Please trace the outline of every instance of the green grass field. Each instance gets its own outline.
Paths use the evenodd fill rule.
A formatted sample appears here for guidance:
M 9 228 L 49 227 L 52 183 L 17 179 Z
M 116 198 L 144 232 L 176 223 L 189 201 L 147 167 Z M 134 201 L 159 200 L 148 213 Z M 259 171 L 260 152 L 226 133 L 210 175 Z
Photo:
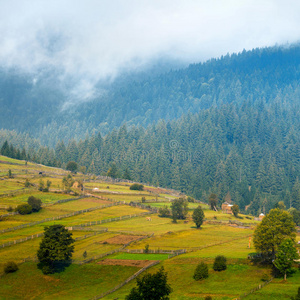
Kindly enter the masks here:
M 116 259 L 135 260 L 158 260 L 162 261 L 163 260 L 168 259 L 169 255 L 167 254 L 142 254 L 124 253 L 120 253 L 112 256 L 110 258 Z
M 255 251 L 252 242 L 249 249 L 249 236 L 253 235 L 255 227 L 259 222 L 242 215 L 242 219 L 237 219 L 232 215 L 210 210 L 207 204 L 201 204 L 207 221 L 198 230 L 192 220 L 192 211 L 200 204 L 189 203 L 189 212 L 186 220 L 179 220 L 175 225 L 170 218 L 161 218 L 154 214 L 84 227 L 83 231 L 72 231 L 73 237 L 82 239 L 76 241 L 73 256 L 74 263 L 63 272 L 47 276 L 42 274 L 34 261 L 42 237 L 0 249 L 0 274 L 6 262 L 13 261 L 21 265 L 18 272 L 0 277 L 0 299 L 90 299 L 113 288 L 140 269 L 136 267 L 102 265 L 96 263 L 102 260 L 101 256 L 121 248 L 126 241 L 133 238 L 125 235 L 148 235 L 143 240 L 133 242 L 125 248 L 143 250 L 148 243 L 150 250 L 171 250 L 186 249 L 186 253 L 169 259 L 169 254 L 137 254 L 118 252 L 108 257 L 121 260 L 160 260 L 160 264 L 145 271 L 153 273 L 163 266 L 168 274 L 168 281 L 173 289 L 170 299 L 201 299 L 210 294 L 214 300 L 230 300 L 249 292 L 262 283 L 262 279 L 265 274 L 270 275 L 270 268 L 251 265 L 247 258 L 248 253 Z M 4 208 L 10 206 L 15 207 L 20 204 L 25 203 L 30 195 L 40 198 L 46 204 L 40 212 L 27 215 L 19 215 L 9 216 L 0 221 L 0 229 L 9 228 L 23 224 L 65 215 L 77 211 L 107 204 L 112 202 L 92 197 L 51 205 L 61 199 L 73 198 L 75 196 L 51 192 L 43 193 L 32 187 L 30 191 L 22 191 L 14 196 L 0 197 L 1 214 L 7 213 Z M 62 177 L 69 173 L 63 170 L 41 166 L 0 156 L 0 194 L 23 189 L 26 178 L 38 186 L 40 179 L 53 181 L 50 189 L 61 189 Z M 0 235 L 0 244 L 44 232 L 44 226 L 60 224 L 70 227 L 127 215 L 139 214 L 148 211 L 126 205 L 119 205 L 72 216 L 59 220 L 55 220 L 5 233 Z M 158 200 L 145 204 L 154 207 L 171 206 L 168 200 L 176 198 L 163 189 L 145 187 L 145 191 L 131 191 L 128 183 L 112 183 L 93 181 L 84 184 L 89 189 L 97 187 L 100 191 L 94 194 L 120 201 L 142 201 L 142 196 L 149 200 Z M 300 284 L 300 270 L 285 282 L 280 279 L 276 279 L 264 288 L 245 298 L 252 300 L 265 300 L 288 299 L 295 294 Z M 202 281 L 195 281 L 192 276 L 199 261 L 205 261 L 209 266 L 209 278 Z M 123 299 L 135 285 L 134 280 L 103 299 Z M 218 272 L 213 271 L 212 266 L 215 257 L 221 254 L 227 257 L 228 267 L 226 271 Z M 238 221 L 250 225 L 246 228 L 239 228 L 229 223 Z M 92 178 L 78 173 L 73 179 L 88 180 Z M 84 251 L 87 259 L 94 259 L 91 263 L 80 265 L 84 259 Z M 8 179 L 7 175 L 10 168 L 15 178 Z M 108 232 L 92 232 L 108 227 Z M 43 177 L 39 176 L 39 171 L 43 171 Z M 299 232 L 296 240 L 300 240 Z
M 270 284 L 250 295 L 245 299 L 249 300 L 269 300 L 286 299 L 290 299 L 291 296 L 296 296 L 298 291 L 298 289 L 300 286 L 300 271 L 299 271 L 292 275 L 293 276 L 288 277 L 286 282 L 281 278 L 277 278 L 273 280 Z
M 20 270 L 15 273 L 7 275 L 1 278 L 0 299 L 74 299 L 89 299 L 106 291 L 111 289 L 139 270 L 135 267 L 111 266 L 105 266 L 92 263 L 81 266 L 74 264 L 67 268 L 64 272 L 55 274 L 50 276 L 43 275 L 41 271 L 37 268 L 36 263 L 29 262 L 21 265 Z
M 38 198 L 41 199 L 42 203 L 47 204 L 53 203 L 59 200 L 74 198 L 74 196 L 69 195 L 65 194 L 55 193 L 47 193 L 36 191 L 35 192 L 31 191 L 32 192 L 22 194 L 14 195 L 16 196 L 2 197 L 0 199 L 0 205 L 12 206 L 13 208 L 20 204 L 27 203 L 28 198 L 29 196 L 33 196 Z

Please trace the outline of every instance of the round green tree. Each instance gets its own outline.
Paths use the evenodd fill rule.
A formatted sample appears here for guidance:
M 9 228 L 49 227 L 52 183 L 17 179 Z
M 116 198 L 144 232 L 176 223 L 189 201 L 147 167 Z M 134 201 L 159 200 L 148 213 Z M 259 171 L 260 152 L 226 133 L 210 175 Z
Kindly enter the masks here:
M 37 251 L 37 255 L 39 262 L 39 268 L 41 268 L 44 274 L 49 274 L 54 273 L 59 270 L 63 270 L 66 266 L 70 264 L 71 257 L 74 250 L 74 245 L 72 244 L 76 241 L 72 237 L 72 233 L 67 230 L 63 225 L 53 225 L 51 226 L 46 226 L 44 230 L 44 236 L 40 244 L 39 250 Z
M 203 211 L 201 207 L 202 206 L 198 206 L 194 211 L 192 216 L 194 223 L 195 223 L 197 228 L 200 228 L 203 223 L 205 216 Z
M 295 247 L 294 242 L 290 239 L 286 239 L 279 245 L 278 250 L 276 254 L 276 258 L 273 262 L 275 266 L 284 277 L 284 281 L 286 278 L 287 274 L 291 272 L 292 270 L 292 266 L 295 260 L 299 258 L 299 256 Z
M 29 196 L 27 201 L 30 206 L 32 207 L 32 211 L 34 212 L 38 212 L 41 208 L 42 204 L 42 201 L 40 199 L 33 196 Z
M 78 166 L 76 162 L 74 161 L 69 161 L 67 164 L 66 169 L 72 172 L 76 172 L 78 168 Z
M 293 221 L 293 217 L 287 212 L 277 208 L 271 210 L 263 219 L 261 223 L 257 227 L 255 230 L 253 240 L 256 250 L 267 256 L 271 256 L 271 260 L 275 258 L 275 254 L 279 246 L 285 239 L 289 238 L 293 241 L 295 241 L 296 233 L 295 223 Z

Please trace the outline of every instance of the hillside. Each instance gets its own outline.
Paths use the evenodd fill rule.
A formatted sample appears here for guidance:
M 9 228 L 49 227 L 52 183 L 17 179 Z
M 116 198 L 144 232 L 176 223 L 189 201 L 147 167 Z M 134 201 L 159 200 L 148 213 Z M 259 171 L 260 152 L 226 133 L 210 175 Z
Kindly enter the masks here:
M 78 104 L 64 111 L 62 119 L 59 107 L 64 105 L 64 98 L 58 96 L 55 101 L 45 101 L 40 97 L 32 97 L 33 89 L 23 75 L 12 81 L 17 74 L 11 74 L 6 78 L 2 71 L 2 101 L 6 104 L 1 107 L 3 127 L 25 130 L 33 135 L 2 129 L 0 133 L 1 153 L 19 159 L 22 151 L 27 151 L 29 160 L 55 167 L 65 166 L 71 160 L 90 173 L 104 176 L 114 163 L 118 172 L 112 176 L 128 178 L 154 185 L 178 189 L 206 202 L 211 192 L 218 194 L 219 202 L 223 202 L 227 193 L 246 212 L 254 214 L 269 211 L 280 200 L 288 207 L 300 208 L 300 165 L 299 82 L 300 45 L 286 47 L 272 47 L 229 55 L 200 64 L 191 65 L 187 68 L 159 75 L 134 77 L 123 78 L 106 87 L 105 97 L 95 99 L 87 103 Z M 52 77 L 34 86 L 36 96 L 52 86 L 57 88 Z M 12 151 L 3 151 L 5 141 L 19 149 L 19 154 Z M 27 101 L 24 97 L 31 97 L 31 105 L 24 106 Z M 126 121 L 126 125 L 110 130 Z M 43 147 L 43 142 L 53 147 Z M 52 95 L 51 90 L 43 95 Z M 109 132 L 104 136 L 101 132 Z M 22 123 L 24 128 L 17 126 Z
M 14 273 L 2 275 L 0 279 L 0 299 L 28 299 L 37 297 L 41 299 L 55 298 L 60 299 L 88 299 L 107 294 L 104 299 L 124 299 L 135 284 L 133 280 L 109 294 L 120 284 L 137 272 L 153 264 L 158 264 L 150 268 L 151 274 L 163 265 L 168 274 L 168 281 L 173 289 L 170 299 L 202 299 L 209 294 L 215 299 L 229 300 L 250 293 L 262 283 L 262 278 L 271 278 L 270 269 L 252 265 L 247 258 L 248 253 L 254 251 L 253 244 L 249 250 L 249 238 L 258 222 L 242 215 L 238 220 L 232 215 L 210 210 L 207 205 L 200 203 L 205 213 L 205 221 L 200 230 L 195 227 L 191 217 L 194 209 L 200 204 L 189 202 L 187 218 L 174 224 L 171 218 L 160 218 L 155 209 L 165 205 L 169 206 L 179 196 L 172 191 L 145 186 L 144 191 L 129 190 L 130 183 L 124 182 L 102 181 L 93 177 L 77 174 L 72 176 L 75 181 L 84 183 L 84 194 L 74 186 L 71 195 L 63 192 L 62 180 L 68 173 L 63 170 L 25 162 L 0 156 L 0 202 L 1 212 L 0 231 L 0 270 L 9 261 L 14 260 L 19 266 L 19 270 Z M 44 227 L 54 224 L 62 224 L 70 229 L 76 241 L 72 265 L 60 273 L 45 276 L 37 267 L 36 254 Z M 289 284 L 285 284 L 279 279 L 273 279 L 272 283 L 252 295 L 259 299 L 275 299 L 279 289 L 283 297 L 296 295 L 300 275 L 299 271 L 287 279 Z M 7 214 L 6 209 L 26 202 L 30 195 L 41 198 L 43 205 L 42 209 L 38 212 L 27 215 Z M 197 282 L 193 278 L 195 267 L 201 260 L 209 264 L 209 278 L 204 281 Z M 222 272 L 212 271 L 213 258 L 219 254 L 225 255 L 227 259 L 227 270 Z M 50 190 L 42 192 L 38 190 L 39 182 L 51 180 Z M 25 189 L 26 178 L 32 185 Z M 149 254 L 142 253 L 149 244 Z M 12 176 L 8 178 L 9 169 Z
M 0 108 L 1 128 L 6 129 L 27 132 L 41 140 L 42 144 L 54 146 L 61 139 L 67 141 L 72 138 L 78 139 L 97 130 L 103 134 L 123 124 L 146 126 L 161 119 L 170 120 L 176 119 L 188 112 L 194 113 L 213 107 L 220 107 L 224 104 L 230 103 L 240 106 L 245 101 L 254 104 L 262 102 L 271 103 L 278 101 L 292 105 L 299 99 L 299 69 L 300 57 L 299 44 L 288 47 L 275 47 L 260 49 L 229 55 L 203 63 L 193 64 L 187 68 L 170 71 L 166 73 L 156 74 L 155 70 L 141 74 L 138 81 L 137 76 L 131 75 L 121 77 L 112 83 L 102 82 L 94 87 L 97 91 L 94 98 L 89 100 L 79 99 L 68 90 L 68 82 L 62 83 L 58 81 L 60 74 L 55 71 L 44 72 L 37 82 L 33 75 L 19 73 L 15 70 L 0 70 Z

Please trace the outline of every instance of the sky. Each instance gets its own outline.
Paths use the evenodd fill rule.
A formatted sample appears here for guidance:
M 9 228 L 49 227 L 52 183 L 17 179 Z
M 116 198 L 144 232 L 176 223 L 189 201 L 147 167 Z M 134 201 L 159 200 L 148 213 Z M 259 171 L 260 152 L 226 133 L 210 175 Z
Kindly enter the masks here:
M 0 0 L 0 66 L 16 68 L 36 75 L 35 82 L 40 72 L 53 68 L 61 71 L 61 81 L 65 78 L 76 78 L 78 91 L 89 91 L 99 79 L 113 78 L 124 71 L 139 70 L 162 57 L 171 60 L 178 60 L 187 63 L 201 62 L 211 58 L 253 48 L 294 43 L 300 41 L 300 1 L 296 0 L 251 0 L 112 0 Z

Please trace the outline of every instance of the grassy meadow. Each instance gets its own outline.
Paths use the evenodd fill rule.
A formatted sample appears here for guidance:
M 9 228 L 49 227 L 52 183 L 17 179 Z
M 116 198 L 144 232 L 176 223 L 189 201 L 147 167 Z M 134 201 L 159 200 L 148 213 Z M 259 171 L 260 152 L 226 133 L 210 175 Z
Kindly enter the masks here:
M 145 186 L 144 191 L 133 191 L 129 189 L 130 183 L 102 182 L 88 176 L 80 174 L 74 175 L 74 179 L 86 180 L 84 186 L 90 194 L 84 198 L 78 198 L 81 191 L 74 188 L 71 194 L 66 194 L 62 189 L 62 178 L 69 172 L 59 169 L 46 167 L 0 156 L 0 214 L 5 215 L 7 206 L 14 208 L 20 204 L 24 204 L 31 195 L 41 199 L 44 205 L 40 212 L 24 215 L 13 215 L 1 217 L 0 230 L 28 224 L 29 226 L 0 234 L 0 275 L 0 299 L 90 299 L 108 291 L 124 281 L 139 270 L 143 266 L 132 266 L 135 262 L 156 260 L 161 262 L 145 272 L 153 273 L 163 266 L 168 275 L 168 281 L 173 290 L 169 299 L 203 299 L 207 294 L 218 300 L 235 299 L 260 285 L 264 276 L 270 276 L 270 268 L 252 265 L 247 258 L 248 253 L 255 252 L 252 242 L 252 235 L 258 222 L 243 215 L 238 219 L 231 215 L 210 210 L 207 204 L 189 203 L 189 212 L 186 220 L 179 220 L 175 225 L 170 218 L 161 218 L 155 213 L 144 215 L 148 210 L 127 205 L 132 201 L 141 203 L 144 196 L 150 207 L 160 208 L 166 205 L 170 207 L 172 199 L 178 198 L 178 194 L 168 190 Z M 45 276 L 37 267 L 36 255 L 42 237 L 32 239 L 1 248 L 2 244 L 30 237 L 44 231 L 44 227 L 54 224 L 61 224 L 69 228 L 73 226 L 72 234 L 76 240 L 74 244 L 73 263 L 62 272 Z M 268 285 L 245 298 L 263 300 L 287 299 L 295 294 L 300 283 L 300 270 L 285 282 L 281 279 L 275 279 Z M 194 281 L 193 276 L 196 266 L 200 261 L 205 261 L 209 267 L 209 278 L 201 281 Z M 124 299 L 136 282 L 134 280 L 102 299 Z M 203 208 L 206 220 L 198 230 L 192 220 L 193 210 L 199 205 Z M 218 273 L 212 269 L 214 258 L 218 255 L 225 255 L 227 259 L 227 270 Z M 149 250 L 161 251 L 185 249 L 186 253 L 170 258 L 168 253 L 127 253 L 126 250 L 143 252 L 149 244 Z M 9 261 L 15 261 L 19 266 L 19 271 L 9 274 L 3 274 L 4 265 Z M 49 193 L 37 191 L 41 178 L 45 183 L 48 179 L 52 182 Z M 129 215 L 134 217 L 96 225 L 91 223 Z M 67 217 L 65 215 L 92 208 L 91 211 Z M 114 203 L 121 200 L 125 203 L 108 207 L 101 206 Z M 26 178 L 34 185 L 25 190 Z M 77 198 L 69 202 L 57 203 L 58 200 Z M 34 225 L 30 223 L 48 219 L 52 220 Z M 7 178 L 9 168 L 12 172 L 14 178 Z M 78 229 L 82 224 L 87 226 Z M 299 233 L 296 239 L 300 240 Z

